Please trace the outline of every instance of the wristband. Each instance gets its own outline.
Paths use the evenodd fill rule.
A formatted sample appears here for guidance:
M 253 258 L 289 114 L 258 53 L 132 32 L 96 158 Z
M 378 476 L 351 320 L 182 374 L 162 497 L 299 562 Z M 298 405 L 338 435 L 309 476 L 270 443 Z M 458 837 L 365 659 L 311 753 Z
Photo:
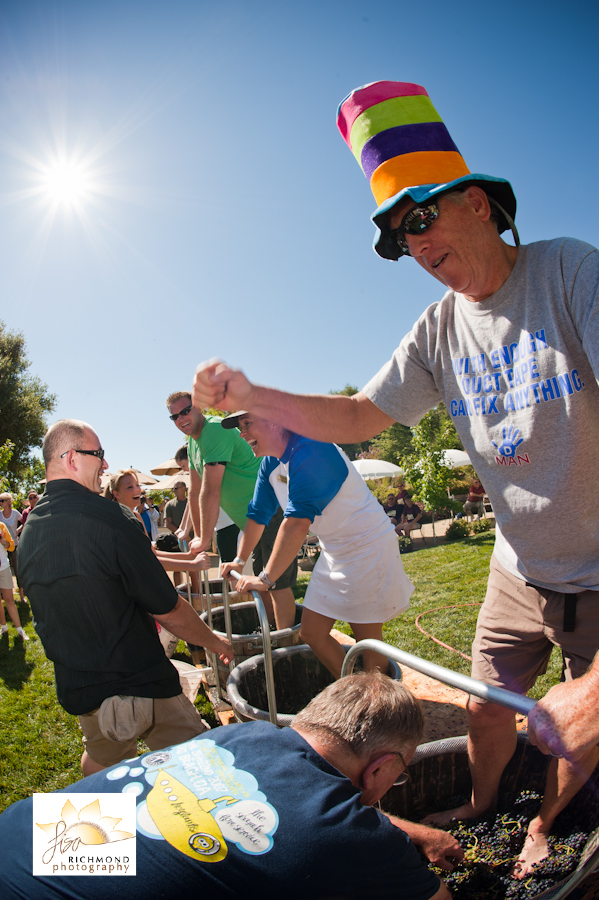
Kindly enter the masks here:
M 244 566 L 246 562 L 246 561 L 242 559 L 238 556 L 236 556 L 232 562 L 232 564 L 237 565 Z
M 272 582 L 269 577 L 265 570 L 262 570 L 258 576 L 258 578 L 266 584 L 268 588 L 272 590 L 276 587 L 276 582 Z

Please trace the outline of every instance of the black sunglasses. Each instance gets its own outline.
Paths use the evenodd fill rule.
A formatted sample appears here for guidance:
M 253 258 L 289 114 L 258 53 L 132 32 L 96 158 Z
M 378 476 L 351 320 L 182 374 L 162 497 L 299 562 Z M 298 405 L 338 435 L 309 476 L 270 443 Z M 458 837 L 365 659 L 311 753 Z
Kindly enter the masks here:
M 188 415 L 192 408 L 192 405 L 189 405 L 181 410 L 180 412 L 170 415 L 169 418 L 174 422 L 176 422 L 180 416 L 184 416 Z
M 105 454 L 105 450 L 101 448 L 96 450 L 87 450 L 73 449 L 72 451 L 83 455 L 87 455 L 94 456 L 103 461 Z M 59 457 L 62 458 L 68 454 L 72 450 L 67 450 Z
M 418 206 L 409 211 L 404 217 L 399 227 L 389 232 L 391 239 L 395 241 L 404 255 L 411 255 L 408 245 L 405 239 L 405 234 L 418 235 L 428 229 L 438 217 L 439 211 L 437 204 L 430 204 L 426 206 Z

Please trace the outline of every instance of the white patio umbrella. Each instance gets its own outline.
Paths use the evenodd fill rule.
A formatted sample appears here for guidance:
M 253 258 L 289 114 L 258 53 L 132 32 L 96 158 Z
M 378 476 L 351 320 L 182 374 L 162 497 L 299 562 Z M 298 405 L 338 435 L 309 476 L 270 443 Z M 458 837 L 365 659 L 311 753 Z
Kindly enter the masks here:
M 444 457 L 441 464 L 449 468 L 455 468 L 467 465 L 471 465 L 471 461 L 468 455 L 465 451 L 456 449 L 448 449 L 444 451 Z
M 176 474 L 180 471 L 179 464 L 172 458 L 167 460 L 154 468 L 149 469 L 153 475 L 172 475 Z
M 157 484 L 157 480 L 150 475 L 145 474 L 139 470 L 131 467 L 131 471 L 135 472 L 140 485 L 152 485 Z M 101 475 L 101 485 L 103 489 L 106 486 L 113 474 L 107 471 Z
M 378 479 L 388 477 L 400 476 L 404 474 L 403 469 L 396 465 L 383 460 L 369 459 L 352 460 L 352 463 L 364 480 Z
M 145 473 L 131 466 L 131 471 L 135 472 L 136 475 L 141 486 L 142 485 L 152 485 L 157 483 L 157 479 L 152 476 Z
M 150 486 L 148 490 L 172 490 L 175 484 L 183 480 L 189 490 L 190 484 L 190 478 L 189 473 L 183 470 L 177 469 L 176 473 Z

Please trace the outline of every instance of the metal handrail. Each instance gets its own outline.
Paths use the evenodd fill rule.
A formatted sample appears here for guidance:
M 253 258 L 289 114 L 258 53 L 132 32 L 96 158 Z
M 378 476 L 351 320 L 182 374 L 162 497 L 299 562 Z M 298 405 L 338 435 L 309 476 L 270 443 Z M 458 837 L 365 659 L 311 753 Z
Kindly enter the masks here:
M 222 589 L 224 613 L 225 628 L 228 642 L 229 642 L 233 648 L 232 635 L 232 629 L 230 605 L 229 594 L 229 586 L 228 579 L 224 578 L 222 580 L 223 587 Z M 229 671 L 231 672 L 235 666 L 234 658 L 229 661 Z
M 342 667 L 341 676 L 349 675 L 353 671 L 356 657 L 364 650 L 370 650 L 392 659 L 421 673 L 481 699 L 503 706 L 527 717 L 537 701 L 516 693 L 489 685 L 436 664 L 378 640 L 367 639 L 354 644 L 347 653 Z
M 206 604 L 207 622 L 209 628 L 213 631 L 212 612 L 212 607 L 210 583 L 208 570 L 203 570 L 202 574 L 203 578 Z M 218 656 L 215 652 L 209 651 L 206 647 L 206 654 L 210 659 L 211 667 L 215 677 L 215 687 L 217 698 L 222 701 L 222 695 L 218 670 Z
M 259 592 L 253 590 L 249 592 L 253 595 L 262 633 L 263 652 L 269 716 L 271 723 L 277 725 L 277 714 L 271 641 L 270 636 L 270 628 L 264 604 L 260 596 Z M 236 581 L 242 576 L 233 569 L 227 577 L 233 577 Z

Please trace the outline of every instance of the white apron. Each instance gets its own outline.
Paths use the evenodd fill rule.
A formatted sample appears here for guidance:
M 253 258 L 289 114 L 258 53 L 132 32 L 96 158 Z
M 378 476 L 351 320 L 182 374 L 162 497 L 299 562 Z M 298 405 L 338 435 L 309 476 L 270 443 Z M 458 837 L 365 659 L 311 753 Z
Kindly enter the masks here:
M 311 577 L 304 601 L 305 607 L 328 617 L 359 624 L 385 622 L 407 609 L 414 588 L 404 571 L 399 549 L 398 540 L 391 522 L 354 467 L 343 452 L 338 450 L 348 467 L 348 475 L 337 494 L 326 507 L 322 515 L 315 518 L 309 530 L 319 537 L 322 550 Z M 281 463 L 270 473 L 269 480 L 284 511 L 288 503 L 289 483 L 293 476 L 293 457 L 288 464 Z M 279 478 L 280 474 L 286 476 L 285 481 Z

